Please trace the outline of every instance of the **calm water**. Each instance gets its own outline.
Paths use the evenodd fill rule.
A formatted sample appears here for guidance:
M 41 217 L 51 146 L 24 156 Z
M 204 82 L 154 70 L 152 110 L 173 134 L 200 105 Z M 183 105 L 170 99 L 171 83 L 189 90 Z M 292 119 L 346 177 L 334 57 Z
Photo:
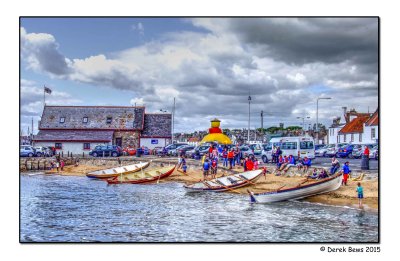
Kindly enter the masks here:
M 146 185 L 108 185 L 102 181 L 92 180 L 85 177 L 66 177 L 37 175 L 33 176 L 21 175 L 20 182 L 20 242 L 221 242 L 378 242 L 378 213 L 343 207 L 335 207 L 298 201 L 277 203 L 268 205 L 256 205 L 248 203 L 248 197 L 235 194 L 219 193 L 187 194 L 180 183 L 165 183 Z

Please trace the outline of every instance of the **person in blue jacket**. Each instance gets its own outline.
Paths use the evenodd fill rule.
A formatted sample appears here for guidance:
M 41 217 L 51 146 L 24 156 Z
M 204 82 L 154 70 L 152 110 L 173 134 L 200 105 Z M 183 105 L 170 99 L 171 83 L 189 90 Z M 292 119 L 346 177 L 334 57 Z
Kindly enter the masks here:
M 209 174 L 210 164 L 208 159 L 205 159 L 204 163 L 203 164 L 203 172 L 204 180 L 206 180 L 206 179 Z

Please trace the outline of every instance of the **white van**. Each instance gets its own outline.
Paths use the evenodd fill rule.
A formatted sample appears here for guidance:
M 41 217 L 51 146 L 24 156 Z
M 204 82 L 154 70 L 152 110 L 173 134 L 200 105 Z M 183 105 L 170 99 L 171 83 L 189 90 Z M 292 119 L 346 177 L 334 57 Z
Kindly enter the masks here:
M 292 155 L 296 157 L 307 157 L 311 159 L 315 159 L 315 149 L 314 142 L 312 137 L 281 137 L 277 138 L 272 138 L 268 144 L 263 144 L 262 158 L 263 162 L 267 162 L 272 160 L 272 153 L 273 149 L 279 146 L 282 152 L 282 156 L 287 156 Z

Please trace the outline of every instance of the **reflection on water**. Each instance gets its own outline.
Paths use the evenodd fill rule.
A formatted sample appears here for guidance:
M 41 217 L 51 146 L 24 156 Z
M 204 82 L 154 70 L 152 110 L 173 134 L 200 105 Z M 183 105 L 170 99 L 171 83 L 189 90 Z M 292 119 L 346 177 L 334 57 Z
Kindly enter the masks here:
M 21 207 L 20 242 L 228 242 L 378 242 L 378 213 L 344 207 L 335 207 L 296 201 L 262 205 L 250 204 L 246 196 L 226 193 L 186 193 L 180 183 L 165 183 L 145 185 L 108 185 L 104 182 L 80 177 L 67 177 L 38 175 L 34 176 L 22 175 L 20 181 Z

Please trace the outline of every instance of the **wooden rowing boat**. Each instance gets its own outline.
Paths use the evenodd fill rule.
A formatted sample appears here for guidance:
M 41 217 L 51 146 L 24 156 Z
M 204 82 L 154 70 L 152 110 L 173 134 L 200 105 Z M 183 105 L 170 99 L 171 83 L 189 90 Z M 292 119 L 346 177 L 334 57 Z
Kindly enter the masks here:
M 141 163 L 124 166 L 100 170 L 87 173 L 86 176 L 90 178 L 101 179 L 107 179 L 112 178 L 118 176 L 124 175 L 137 172 L 142 170 L 149 166 L 150 162 L 143 162 L 145 163 Z
M 203 191 L 221 192 L 231 190 L 245 186 L 253 183 L 259 179 L 263 173 L 262 170 L 255 170 L 231 175 L 217 178 L 210 180 L 205 181 L 196 183 L 191 185 L 184 185 L 184 188 L 189 192 L 205 192 Z
M 149 169 L 145 171 L 141 171 L 137 172 L 114 177 L 106 180 L 108 184 L 124 184 L 122 183 L 134 184 L 145 183 L 159 180 L 167 177 L 171 175 L 175 169 L 175 165 L 173 166 L 166 166 L 157 168 Z
M 254 193 L 248 190 L 250 197 L 250 201 L 253 203 L 268 203 L 289 200 L 299 199 L 307 197 L 314 195 L 328 192 L 333 191 L 337 189 L 341 186 L 342 178 L 342 173 L 337 173 L 332 176 L 313 183 L 304 185 L 300 184 L 294 187 L 289 188 L 285 189 L 279 189 L 275 191 L 262 193 Z

